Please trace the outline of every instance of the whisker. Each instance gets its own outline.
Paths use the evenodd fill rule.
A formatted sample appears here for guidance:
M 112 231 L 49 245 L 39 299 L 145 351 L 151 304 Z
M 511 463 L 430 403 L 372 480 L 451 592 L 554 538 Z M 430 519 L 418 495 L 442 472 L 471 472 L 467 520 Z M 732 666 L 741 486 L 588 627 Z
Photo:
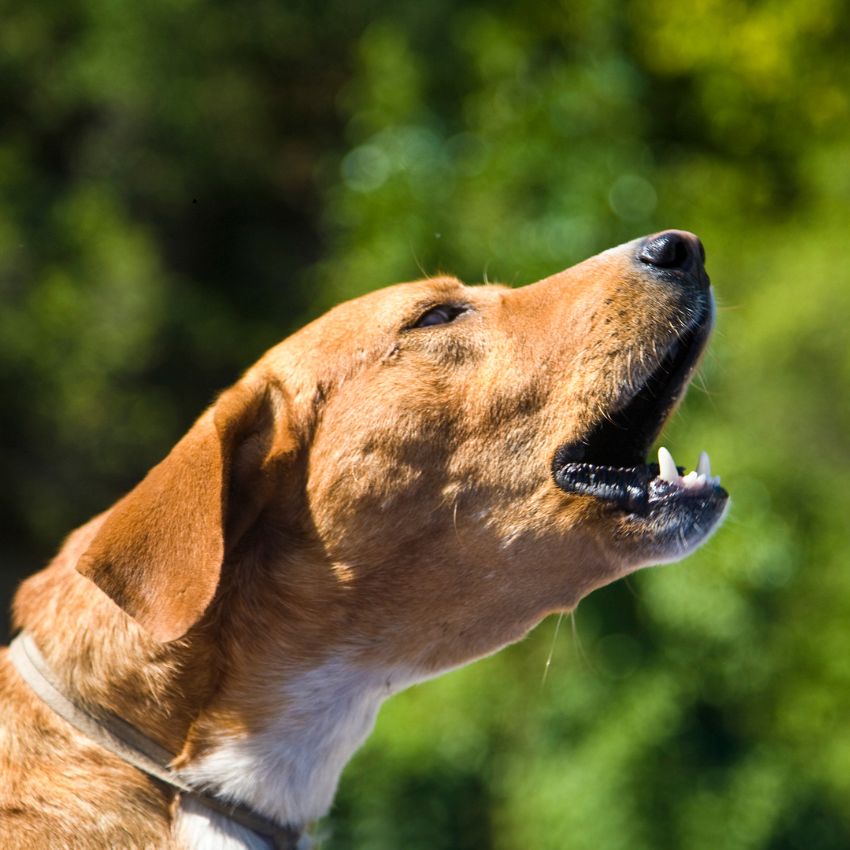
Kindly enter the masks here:
M 548 656 L 544 668 L 543 676 L 541 682 L 541 687 L 542 689 L 545 685 L 551 664 L 558 635 L 563 617 L 563 611 L 558 616 Z
M 579 606 L 576 606 L 570 613 L 572 632 L 576 656 L 580 662 L 584 663 L 586 667 L 595 673 L 599 672 L 597 667 L 593 663 L 591 658 L 584 650 L 582 642 L 578 631 L 576 615 Z
M 636 599 L 641 599 L 640 595 L 637 589 L 632 582 L 630 575 L 625 575 L 622 580 L 628 590 L 632 596 Z
M 457 523 L 458 499 L 459 498 L 455 497 L 453 508 L 453 522 L 454 532 L 457 540 L 463 547 L 463 541 L 460 536 Z
M 423 277 L 427 278 L 432 277 L 426 270 L 420 259 L 412 242 L 410 242 L 409 245 L 412 257 L 416 265 Z

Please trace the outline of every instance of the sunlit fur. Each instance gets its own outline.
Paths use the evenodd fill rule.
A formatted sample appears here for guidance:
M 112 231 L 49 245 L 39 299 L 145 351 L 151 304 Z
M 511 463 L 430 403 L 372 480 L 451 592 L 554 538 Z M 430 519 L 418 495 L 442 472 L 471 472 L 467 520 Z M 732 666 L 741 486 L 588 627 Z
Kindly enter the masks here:
M 177 754 L 175 765 L 189 779 L 269 816 L 299 824 L 327 811 L 343 765 L 368 733 L 382 699 L 401 687 L 480 657 L 518 639 L 550 612 L 571 609 L 583 595 L 644 563 L 653 530 L 628 521 L 615 506 L 560 491 L 549 470 L 556 450 L 623 404 L 691 317 L 690 293 L 655 278 L 635 260 L 634 242 L 526 288 L 468 287 L 449 277 L 393 286 L 340 306 L 268 352 L 203 415 L 163 462 L 115 506 L 72 534 L 52 564 L 23 584 L 14 603 L 15 623 L 28 629 L 55 670 L 82 698 L 117 713 Z M 30 694 L 3 654 L 0 658 L 0 845 L 7 850 L 249 848 L 254 840 L 218 817 L 209 818 L 73 732 Z M 443 303 L 469 305 L 454 322 L 413 329 L 423 312 Z

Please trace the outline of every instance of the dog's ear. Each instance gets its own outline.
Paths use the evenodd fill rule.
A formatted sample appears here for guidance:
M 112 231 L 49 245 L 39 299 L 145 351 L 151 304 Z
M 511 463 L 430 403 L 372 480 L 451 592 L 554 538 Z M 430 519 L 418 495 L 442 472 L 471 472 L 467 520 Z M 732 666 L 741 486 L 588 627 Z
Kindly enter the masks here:
M 281 464 L 295 449 L 282 392 L 268 384 L 245 380 L 223 393 L 212 408 L 208 409 L 161 463 L 151 469 L 145 478 L 113 507 L 77 566 L 77 570 L 91 580 L 156 639 L 163 642 L 179 639 L 202 617 L 216 591 L 224 558 L 263 508 L 280 475 Z

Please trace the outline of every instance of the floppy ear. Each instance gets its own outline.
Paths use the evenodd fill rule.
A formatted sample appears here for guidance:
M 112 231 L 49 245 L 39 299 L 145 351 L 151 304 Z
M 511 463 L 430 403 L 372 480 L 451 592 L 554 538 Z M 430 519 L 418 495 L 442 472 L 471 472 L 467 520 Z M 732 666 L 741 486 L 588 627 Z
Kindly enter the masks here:
M 227 390 L 156 467 L 129 493 L 114 505 L 92 542 L 77 564 L 77 570 L 97 585 L 156 639 L 163 642 L 180 638 L 201 618 L 216 592 L 225 553 L 258 515 L 275 482 L 281 456 L 292 451 L 294 443 L 287 422 L 281 392 L 269 386 L 242 382 Z

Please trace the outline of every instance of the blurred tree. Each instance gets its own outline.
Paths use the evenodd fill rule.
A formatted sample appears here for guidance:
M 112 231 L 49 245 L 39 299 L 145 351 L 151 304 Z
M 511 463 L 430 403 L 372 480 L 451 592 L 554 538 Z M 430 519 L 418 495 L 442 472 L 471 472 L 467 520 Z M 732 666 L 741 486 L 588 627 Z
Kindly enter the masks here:
M 847 223 L 850 204 L 850 9 L 846 0 L 715 0 L 678 7 L 655 0 L 596 0 L 583 4 L 537 2 L 305 4 L 130 3 L 75 0 L 3 8 L 0 35 L 0 446 L 2 557 L 8 586 L 53 551 L 62 533 L 105 505 L 165 451 L 212 395 L 267 346 L 329 304 L 386 283 L 446 269 L 466 279 L 526 283 L 620 241 L 673 225 L 702 235 L 720 303 L 718 335 L 691 396 L 665 437 L 677 455 L 707 448 L 734 497 L 731 517 L 713 542 L 684 565 L 637 575 L 587 599 L 556 641 L 555 621 L 492 659 L 396 697 L 384 711 L 375 735 L 347 771 L 329 823 L 333 850 L 588 848 L 647 850 L 840 850 L 850 842 L 850 573 L 847 569 L 850 457 Z
M 137 4 L 73 0 L 27 6 L 4 4 L 0 34 L 0 292 L 0 391 L 3 397 L 1 477 L 10 484 L 0 496 L 4 558 L 22 575 L 48 557 L 63 534 L 133 484 L 182 432 L 213 395 L 266 348 L 301 323 L 313 300 L 302 274 L 321 252 L 314 170 L 339 133 L 333 97 L 347 74 L 345 47 L 352 19 L 344 3 L 330 8 L 332 22 L 320 25 L 310 4 L 288 4 L 286 9 L 260 1 L 233 9 L 205 2 Z

